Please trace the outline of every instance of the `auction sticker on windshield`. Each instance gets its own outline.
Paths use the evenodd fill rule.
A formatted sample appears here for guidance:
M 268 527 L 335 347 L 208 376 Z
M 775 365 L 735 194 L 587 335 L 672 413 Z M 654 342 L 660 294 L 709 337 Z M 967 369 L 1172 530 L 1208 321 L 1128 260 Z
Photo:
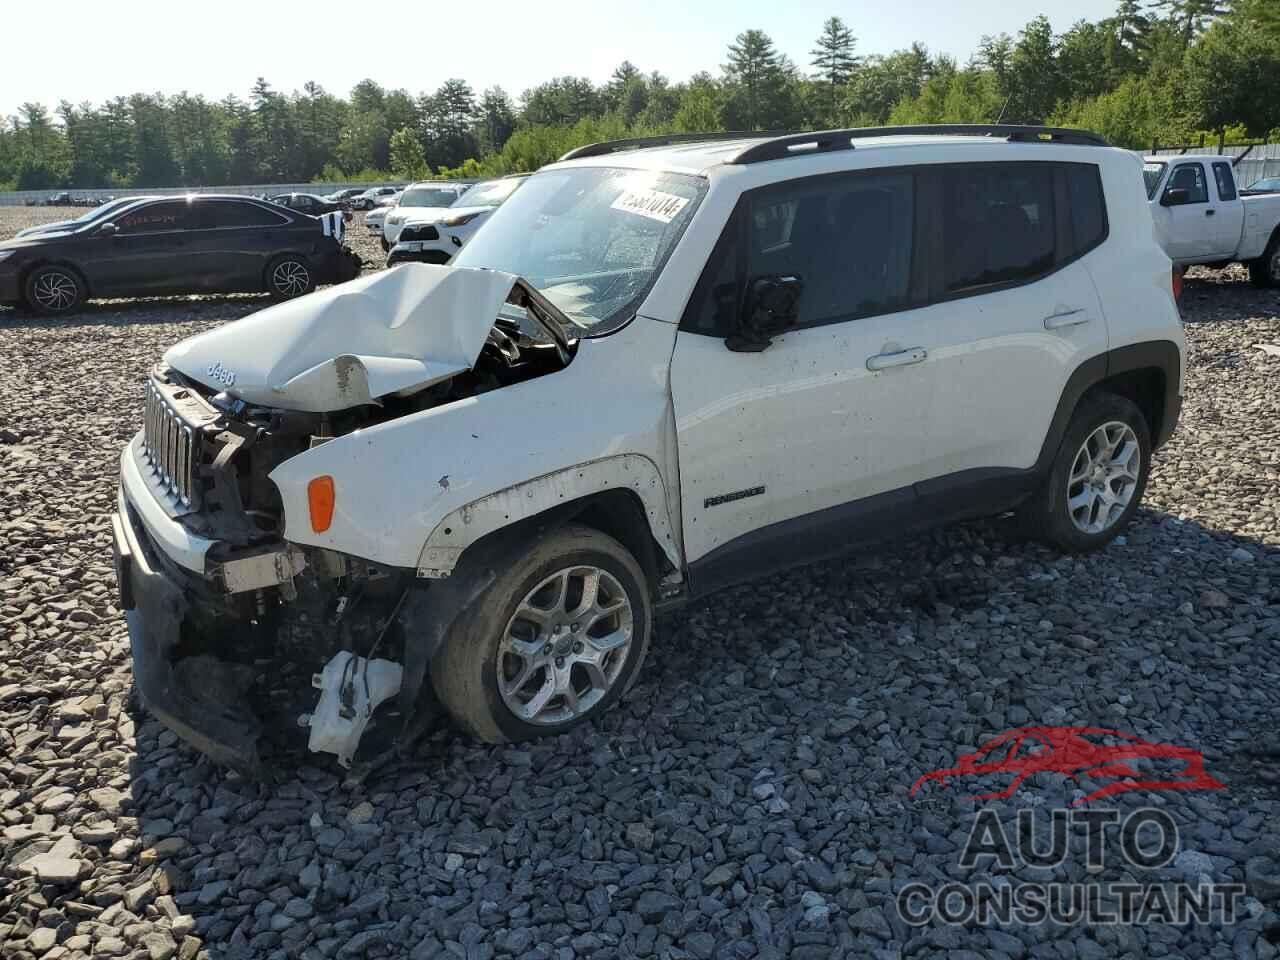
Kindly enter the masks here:
M 689 201 L 687 198 L 656 190 L 625 190 L 611 204 L 611 208 L 639 215 L 667 224 L 671 223 Z

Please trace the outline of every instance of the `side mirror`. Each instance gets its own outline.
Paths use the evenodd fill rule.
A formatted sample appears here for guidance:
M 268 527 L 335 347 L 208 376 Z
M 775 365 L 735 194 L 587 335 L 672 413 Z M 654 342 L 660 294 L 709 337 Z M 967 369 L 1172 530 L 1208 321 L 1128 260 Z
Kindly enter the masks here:
M 118 232 L 118 227 L 112 222 L 106 222 L 99 225 L 95 232 L 96 235 L 103 236 L 115 236 Z
M 749 282 L 738 331 L 726 340 L 726 347 L 737 352 L 758 352 L 770 345 L 772 337 L 795 325 L 798 318 L 798 305 L 803 289 L 803 279 L 794 275 L 756 277 Z
M 1178 187 L 1171 187 L 1166 189 L 1160 201 L 1162 206 L 1171 206 L 1184 205 L 1189 203 L 1191 199 L 1190 189 Z

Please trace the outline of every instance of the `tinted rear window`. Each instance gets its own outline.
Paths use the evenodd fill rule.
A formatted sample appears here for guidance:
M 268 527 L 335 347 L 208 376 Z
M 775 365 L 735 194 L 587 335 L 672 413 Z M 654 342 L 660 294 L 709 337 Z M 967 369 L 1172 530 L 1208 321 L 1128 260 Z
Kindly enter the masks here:
M 1018 164 L 976 164 L 947 168 L 942 175 L 942 203 L 940 215 L 946 259 L 943 269 L 943 293 L 952 294 L 983 286 L 1029 279 L 1045 272 L 1055 261 L 1055 222 L 1053 196 L 1053 165 L 1022 162 Z
M 208 228 L 221 228 L 282 225 L 287 221 L 284 217 L 266 208 L 256 204 L 231 200 L 219 200 L 199 203 L 201 225 Z

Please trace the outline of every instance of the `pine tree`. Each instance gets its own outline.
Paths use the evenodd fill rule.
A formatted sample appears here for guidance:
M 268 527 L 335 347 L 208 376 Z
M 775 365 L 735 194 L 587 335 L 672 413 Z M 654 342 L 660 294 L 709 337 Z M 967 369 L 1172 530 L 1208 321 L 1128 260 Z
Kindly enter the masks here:
M 1151 9 L 1164 11 L 1166 16 L 1178 24 L 1184 49 L 1190 46 L 1192 40 L 1202 31 L 1209 21 L 1227 12 L 1223 0 L 1153 0 Z
M 816 41 L 816 46 L 810 53 L 812 57 L 811 65 L 817 69 L 821 82 L 827 86 L 829 112 L 827 120 L 834 125 L 840 91 L 849 81 L 858 64 L 858 59 L 853 53 L 856 42 L 855 36 L 839 17 L 833 16 L 825 21 L 822 32 Z
M 739 34 L 728 49 L 729 61 L 724 70 L 731 81 L 740 86 L 744 96 L 744 121 L 747 129 L 759 129 L 765 100 L 782 79 L 781 59 L 770 38 L 763 31 L 751 29 Z

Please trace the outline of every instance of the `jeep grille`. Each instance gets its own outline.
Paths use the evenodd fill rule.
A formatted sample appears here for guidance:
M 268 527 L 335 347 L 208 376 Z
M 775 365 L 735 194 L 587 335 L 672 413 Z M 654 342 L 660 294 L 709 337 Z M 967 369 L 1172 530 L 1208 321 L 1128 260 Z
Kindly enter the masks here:
M 184 421 L 174 408 L 169 405 L 153 382 L 148 382 L 146 389 L 143 446 L 147 460 L 165 488 L 185 506 L 195 507 L 194 464 L 198 453 L 199 437 L 195 429 Z

